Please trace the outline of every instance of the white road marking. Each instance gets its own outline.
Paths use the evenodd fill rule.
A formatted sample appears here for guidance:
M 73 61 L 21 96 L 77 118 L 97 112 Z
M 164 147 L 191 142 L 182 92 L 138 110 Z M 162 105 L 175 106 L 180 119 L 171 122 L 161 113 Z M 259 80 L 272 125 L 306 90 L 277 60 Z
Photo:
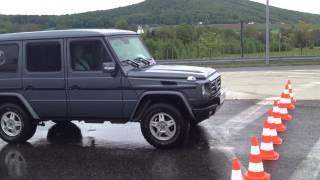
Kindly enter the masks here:
M 317 72 L 313 71 L 315 72 L 303 71 L 298 72 L 294 71 L 265 71 L 267 72 L 263 72 L 261 73 L 272 74 L 287 74 L 302 75 L 319 75 L 320 73 L 320 72 Z
M 296 169 L 296 171 L 291 175 L 289 179 L 292 180 L 300 180 L 304 179 L 313 180 L 317 180 L 317 179 L 320 174 L 320 155 L 319 157 L 320 151 L 320 138 L 312 148 L 308 155 L 307 155 L 306 159 L 301 162 Z
M 293 72 L 294 74 L 299 75 L 319 75 L 320 73 L 304 72 Z
M 307 89 L 313 88 L 318 86 L 320 83 L 320 82 L 316 81 L 312 82 L 304 84 L 299 85 L 297 88 L 293 89 L 294 93 L 304 91 Z
M 230 161 L 236 157 L 234 150 L 235 148 L 229 144 L 229 141 L 231 137 L 235 134 L 237 134 L 251 123 L 256 120 L 263 115 L 266 111 L 268 107 L 267 106 L 272 104 L 273 103 L 273 99 L 276 99 L 276 97 L 271 97 L 273 98 L 267 98 L 263 100 L 259 101 L 259 102 L 243 111 L 239 114 L 235 115 L 224 123 L 220 124 L 217 126 L 211 123 L 208 125 L 210 129 L 211 130 L 207 132 L 214 138 L 210 138 L 212 141 L 209 142 L 210 146 L 210 149 L 216 149 L 220 150 L 225 153 L 225 154 Z M 246 171 L 246 168 L 242 165 L 241 167 L 243 171 Z M 248 151 L 249 153 L 249 148 Z
M 291 70 L 289 71 L 302 72 L 307 72 L 305 71 L 310 72 L 319 72 L 320 74 L 320 70 L 318 69 L 311 69 L 309 70 Z
M 296 75 L 292 76 L 287 76 L 290 78 L 299 78 L 306 79 L 306 77 L 306 76 L 299 76 Z M 309 79 L 319 79 L 320 77 L 314 76 L 311 76 L 307 77 Z M 319 75 L 320 75 L 320 74 L 319 73 Z
M 212 127 L 214 128 L 219 131 L 219 132 L 224 139 L 225 141 L 229 141 L 231 137 L 235 134 L 237 134 L 251 123 L 256 120 L 260 117 L 267 112 L 268 108 L 270 108 L 273 103 L 273 99 L 276 99 L 276 97 L 272 97 L 274 98 L 268 98 L 261 101 L 260 101 L 254 105 L 243 111 L 241 113 L 234 116 L 225 122 L 216 127 Z M 270 107 L 266 106 L 270 105 Z

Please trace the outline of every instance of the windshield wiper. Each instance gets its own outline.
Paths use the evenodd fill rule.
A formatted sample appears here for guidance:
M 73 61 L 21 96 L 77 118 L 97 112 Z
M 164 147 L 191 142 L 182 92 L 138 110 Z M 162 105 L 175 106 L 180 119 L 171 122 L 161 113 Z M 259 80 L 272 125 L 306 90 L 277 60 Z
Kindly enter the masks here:
M 128 59 L 125 60 L 120 63 L 124 63 L 132 66 L 135 68 L 140 68 L 140 64 L 132 60 Z
M 152 65 L 150 64 L 152 63 L 148 60 L 140 57 L 136 58 L 135 57 L 134 61 L 142 62 L 144 64 L 148 66 Z

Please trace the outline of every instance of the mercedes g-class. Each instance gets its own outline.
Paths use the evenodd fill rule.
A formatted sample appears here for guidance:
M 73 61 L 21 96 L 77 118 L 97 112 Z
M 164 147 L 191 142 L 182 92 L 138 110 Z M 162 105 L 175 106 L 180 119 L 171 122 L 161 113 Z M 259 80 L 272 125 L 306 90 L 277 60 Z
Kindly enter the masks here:
M 159 148 L 172 148 L 182 145 L 188 134 L 190 127 L 212 116 L 224 102 L 225 94 L 221 86 L 221 79 L 220 74 L 211 68 L 187 66 L 158 65 L 144 45 L 139 35 L 131 31 L 106 29 L 78 29 L 74 30 L 63 30 L 19 33 L 5 34 L 0 35 L 0 137 L 5 141 L 11 143 L 23 143 L 33 136 L 38 125 L 50 120 L 56 123 L 62 123 L 68 121 L 83 121 L 89 123 L 102 123 L 106 121 L 113 123 L 139 122 L 144 137 L 152 145 Z

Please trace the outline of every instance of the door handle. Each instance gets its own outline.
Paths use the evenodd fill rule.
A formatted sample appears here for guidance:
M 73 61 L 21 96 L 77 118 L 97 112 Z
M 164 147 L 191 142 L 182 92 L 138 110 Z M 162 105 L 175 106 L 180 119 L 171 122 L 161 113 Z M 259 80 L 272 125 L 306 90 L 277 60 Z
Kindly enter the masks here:
M 74 85 L 70 87 L 70 90 L 77 90 L 81 88 L 77 85 Z
M 33 88 L 33 86 L 31 85 L 29 85 L 25 87 L 25 90 L 32 90 Z

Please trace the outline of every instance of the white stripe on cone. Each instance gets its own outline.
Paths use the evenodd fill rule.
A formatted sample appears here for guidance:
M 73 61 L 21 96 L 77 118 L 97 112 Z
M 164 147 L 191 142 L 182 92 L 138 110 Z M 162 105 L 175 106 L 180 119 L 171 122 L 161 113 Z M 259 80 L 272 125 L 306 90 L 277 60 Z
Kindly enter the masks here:
M 243 180 L 243 179 L 242 175 L 241 170 L 232 170 L 231 180 Z
M 287 98 L 281 98 L 280 101 L 281 104 L 290 104 L 291 103 L 291 99 Z
M 271 136 L 276 137 L 277 135 L 277 130 L 275 129 L 270 129 L 270 132 Z
M 248 171 L 253 172 L 263 172 L 264 170 L 264 168 L 262 162 L 258 163 L 249 162 L 249 166 Z
M 275 122 L 275 118 L 272 116 L 268 116 L 268 120 L 267 118 L 268 123 L 272 123 L 271 124 Z
M 250 151 L 251 155 L 260 155 L 260 151 L 259 146 L 251 146 L 251 153 Z
M 262 135 L 263 136 L 269 136 L 271 133 L 269 128 L 263 128 Z
M 283 123 L 282 122 L 281 118 L 274 118 L 274 123 L 278 125 Z
M 285 89 L 284 92 L 284 94 L 289 94 L 289 90 L 287 89 Z
M 280 110 L 280 114 L 284 115 L 282 114 L 288 114 L 287 108 L 279 108 Z
M 261 145 L 261 150 L 268 151 L 273 151 L 274 150 L 273 143 L 272 142 L 268 143 L 262 142 Z
M 293 98 L 293 93 L 290 93 L 290 98 Z

